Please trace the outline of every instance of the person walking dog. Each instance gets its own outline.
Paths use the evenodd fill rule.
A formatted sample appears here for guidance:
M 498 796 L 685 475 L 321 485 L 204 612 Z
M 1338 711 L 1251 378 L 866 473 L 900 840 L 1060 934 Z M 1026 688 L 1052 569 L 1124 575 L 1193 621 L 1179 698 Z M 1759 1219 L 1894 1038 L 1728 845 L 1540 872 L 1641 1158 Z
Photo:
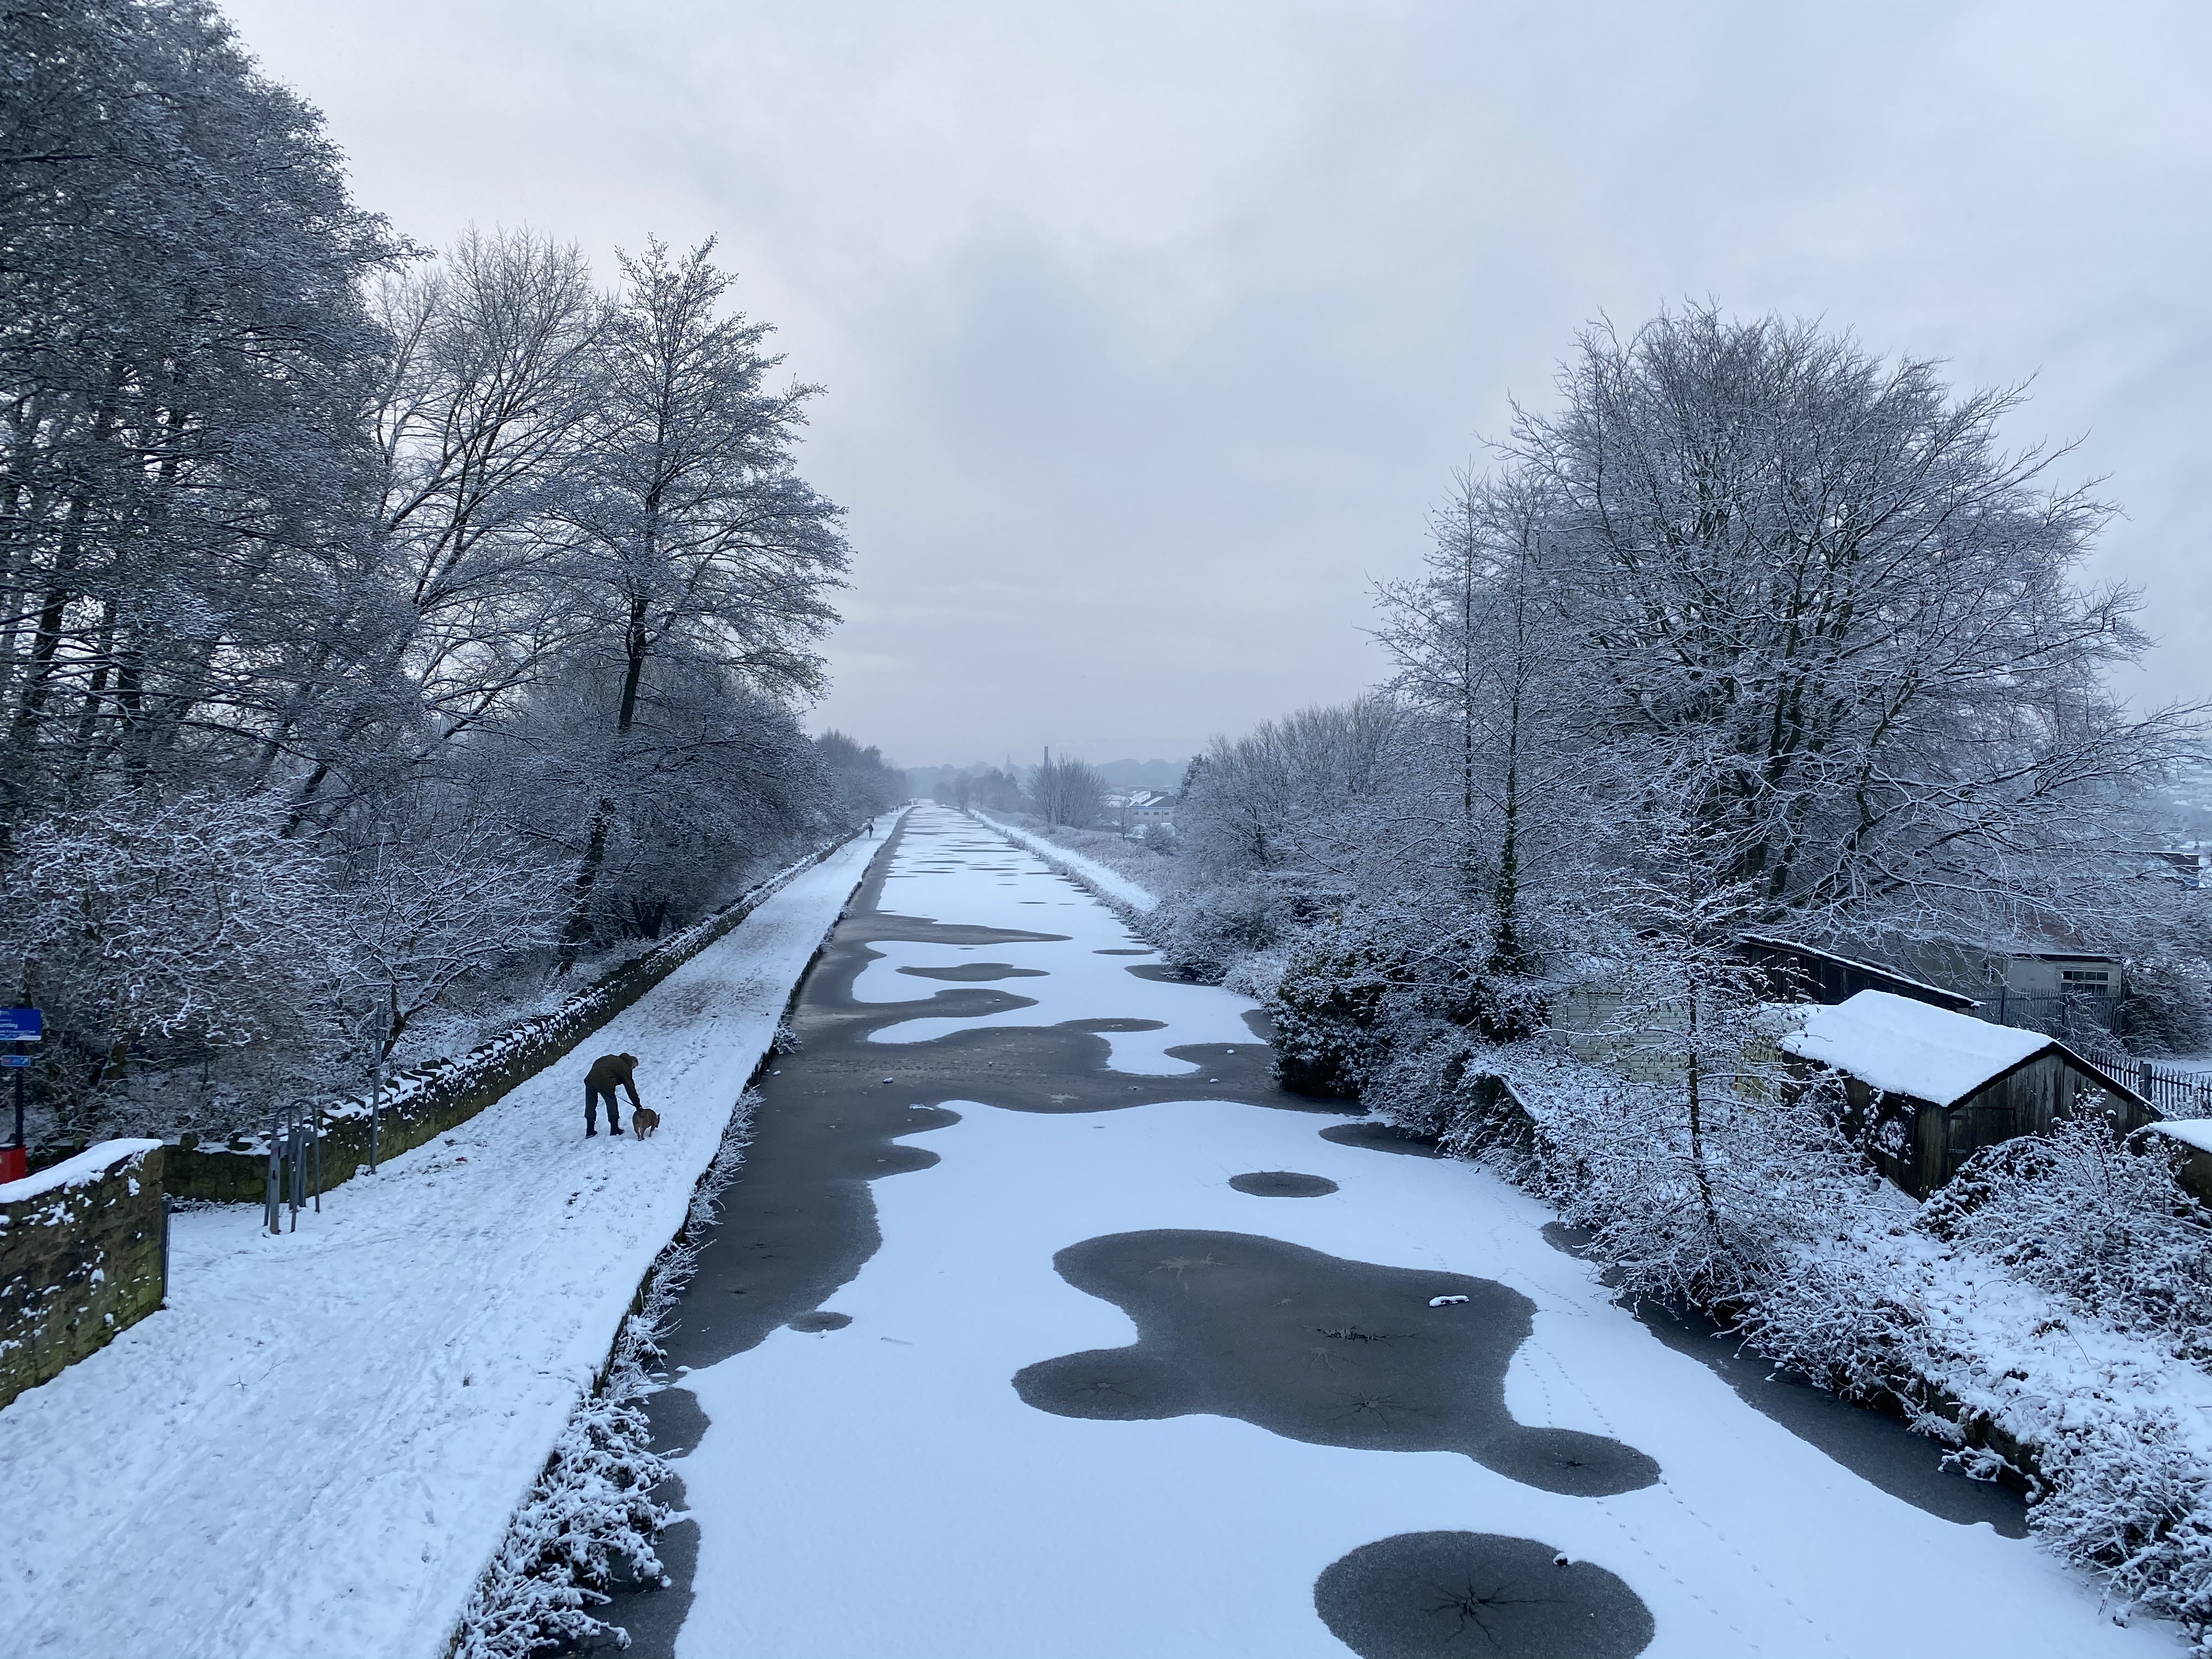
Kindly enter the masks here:
M 601 1055 L 593 1060 L 585 1077 L 586 1103 L 586 1138 L 597 1136 L 597 1109 L 602 1097 L 606 1105 L 610 1134 L 620 1137 L 623 1133 L 619 1114 L 617 1089 L 628 1088 L 634 1115 L 641 1105 L 634 1079 L 637 1056 L 627 1054 Z

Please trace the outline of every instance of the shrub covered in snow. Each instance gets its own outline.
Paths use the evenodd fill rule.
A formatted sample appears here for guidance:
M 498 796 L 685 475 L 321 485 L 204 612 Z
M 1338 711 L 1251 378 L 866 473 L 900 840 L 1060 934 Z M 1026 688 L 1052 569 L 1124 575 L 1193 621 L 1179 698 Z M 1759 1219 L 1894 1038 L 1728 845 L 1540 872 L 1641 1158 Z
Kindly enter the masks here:
M 1318 930 L 1284 955 L 1284 967 L 1269 1006 L 1274 1032 L 1277 1076 L 1285 1087 L 1299 1093 L 1355 1097 L 1391 1052 L 1386 1023 L 1403 980 L 1402 969 L 1377 943 L 1344 928 Z
M 2104 1115 L 2090 1111 L 2061 1124 L 2050 1137 L 2026 1137 L 1982 1150 L 1921 1211 L 1920 1224 L 1927 1231 L 1990 1258 L 2022 1279 L 2063 1297 L 2080 1312 L 2123 1331 L 2154 1335 L 2197 1364 L 2212 1364 L 2212 1214 L 2178 1187 L 2174 1173 L 2181 1151 L 2162 1136 L 2141 1134 L 2122 1144 Z
M 1271 881 L 1255 878 L 1222 886 L 1191 886 L 1164 896 L 1147 922 L 1149 934 L 1172 963 L 1196 977 L 1218 982 L 1243 957 L 1281 946 L 1311 913 L 1304 895 Z
M 1401 1026 L 1398 1046 L 1369 1074 L 1363 1097 L 1385 1120 L 1437 1139 L 1447 1153 L 1480 1158 L 1543 1196 L 1590 1236 L 1587 1252 L 1610 1268 L 1625 1296 L 1686 1300 L 1723 1316 L 1762 1355 L 1849 1398 L 1887 1406 L 1947 1445 L 1968 1474 L 2012 1477 L 2038 1496 L 2031 1522 L 2048 1548 L 2097 1580 L 2117 1613 L 2136 1609 L 2179 1620 L 2212 1655 L 2212 1359 L 2204 1345 L 2209 1231 L 2202 1209 L 2179 1190 L 2164 1151 L 2118 1143 L 2102 1118 L 2087 1115 L 2047 1140 L 2017 1140 L 1978 1154 L 1951 1188 L 1923 1208 L 1872 1174 L 1837 1127 L 1834 1100 L 1765 1087 L 1754 1056 L 1742 1066 L 1746 1086 L 1711 1094 L 1704 1152 L 1713 1206 L 1705 1208 L 1692 1165 L 1679 1087 L 1632 1080 L 1542 1042 L 1489 1044 L 1468 1030 L 1437 1024 L 1419 1036 Z

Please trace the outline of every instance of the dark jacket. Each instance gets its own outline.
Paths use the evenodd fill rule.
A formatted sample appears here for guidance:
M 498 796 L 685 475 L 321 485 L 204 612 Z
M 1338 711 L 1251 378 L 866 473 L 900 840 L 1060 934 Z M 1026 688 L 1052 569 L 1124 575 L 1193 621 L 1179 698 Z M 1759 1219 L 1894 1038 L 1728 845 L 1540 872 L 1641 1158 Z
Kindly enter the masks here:
M 604 1094 L 611 1100 L 618 1085 L 628 1089 L 633 1107 L 640 1104 L 634 1076 L 637 1057 L 627 1054 L 608 1054 L 598 1057 L 587 1071 L 585 1079 L 587 1088 Z

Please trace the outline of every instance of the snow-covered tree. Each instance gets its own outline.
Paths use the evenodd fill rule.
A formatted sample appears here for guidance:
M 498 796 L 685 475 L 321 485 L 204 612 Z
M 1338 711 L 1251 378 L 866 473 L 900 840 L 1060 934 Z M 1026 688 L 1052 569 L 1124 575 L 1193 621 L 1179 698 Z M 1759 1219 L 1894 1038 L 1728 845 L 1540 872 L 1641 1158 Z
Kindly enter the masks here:
M 1698 809 L 1736 851 L 1733 878 L 1754 882 L 1768 916 L 1827 930 L 1926 929 L 1971 913 L 1984 926 L 2010 926 L 2066 888 L 2110 842 L 2112 806 L 2128 787 L 2155 775 L 2189 732 L 2190 710 L 2129 714 L 2105 677 L 2144 647 L 2131 590 L 2081 585 L 2078 574 L 2110 507 L 2050 477 L 2064 452 L 2002 447 L 1997 427 L 2022 404 L 2018 387 L 1952 393 L 1931 362 L 1876 357 L 1848 337 L 1771 317 L 1742 323 L 1703 306 L 1656 318 L 1625 338 L 1607 326 L 1586 331 L 1559 379 L 1559 408 L 1519 412 L 1506 455 L 1540 498 L 1558 610 L 1609 742 L 1661 769 L 1676 769 L 1686 744 L 1711 770 Z
M 350 945 L 325 865 L 307 844 L 283 835 L 283 805 L 268 795 L 245 798 L 202 791 L 160 805 L 125 798 L 64 821 L 45 819 L 21 834 L 10 870 L 10 902 L 0 921 L 25 997 L 54 1013 L 56 1044 L 73 1044 L 96 1056 L 80 1088 L 88 1096 L 125 1067 L 137 1045 L 154 1039 L 217 1049 L 279 1036 L 333 1035 Z
M 1026 793 L 1036 812 L 1050 825 L 1087 829 L 1096 824 L 1104 811 L 1105 782 L 1095 768 L 1085 763 L 1064 757 L 1055 760 L 1048 749 L 1040 765 L 1030 771 Z
M 526 852 L 481 819 L 471 817 L 449 826 L 416 821 L 404 838 L 382 841 L 357 853 L 338 910 L 347 945 L 344 984 L 349 1012 L 358 1022 L 375 1064 L 384 1063 L 415 1022 L 470 980 L 498 970 L 556 941 L 563 872 Z
M 1413 713 L 1403 734 L 1427 787 L 1411 809 L 1427 820 L 1419 838 L 1432 846 L 1431 861 L 1449 869 L 1462 907 L 1487 909 L 1492 969 L 1511 975 L 1527 971 L 1535 960 L 1528 910 L 1533 892 L 1540 907 L 1553 879 L 1565 875 L 1584 826 L 1585 780 L 1591 765 L 1582 667 L 1561 618 L 1547 552 L 1547 503 L 1540 486 L 1518 472 L 1484 478 L 1462 471 L 1449 504 L 1434 516 L 1431 546 L 1420 577 L 1381 586 L 1382 640 L 1398 669 L 1390 688 Z
M 42 966 L 58 1038 L 39 1076 L 112 1091 L 122 1056 L 216 1065 L 257 1044 L 288 1049 L 304 1088 L 339 983 L 356 1004 L 379 981 L 386 1042 L 428 1003 L 547 961 L 522 895 L 565 883 L 553 920 L 577 944 L 654 933 L 695 915 L 856 810 L 854 782 L 799 731 L 845 551 L 836 514 L 792 465 L 810 387 L 772 388 L 763 325 L 723 314 L 727 282 L 701 250 L 676 259 L 656 242 L 611 298 L 574 248 L 527 231 L 471 232 L 434 259 L 356 207 L 319 115 L 264 76 L 205 0 L 86 0 L 86 4 L 0 6 L 0 878 L 13 899 L 86 849 L 92 933 L 15 940 Z M 162 893 L 189 893 L 197 847 L 275 966 L 237 984 L 204 977 L 135 922 L 134 859 Z M 245 936 L 225 933 L 202 954 L 231 965 Z M 15 911 L 23 927 L 53 921 L 43 899 Z
M 592 901 L 629 771 L 653 763 L 633 749 L 654 665 L 706 665 L 773 697 L 807 696 L 819 689 L 823 665 L 815 643 L 837 619 L 828 596 L 841 583 L 848 556 L 836 509 L 798 476 L 793 453 L 814 386 L 769 386 L 767 377 L 781 361 L 763 354 L 769 326 L 723 311 L 732 278 L 711 264 L 711 240 L 676 258 L 656 240 L 641 257 L 623 258 L 624 289 L 602 322 L 587 474 L 571 512 L 579 542 L 571 568 L 591 626 L 585 652 L 617 687 L 611 723 L 619 757 L 592 811 L 578 870 L 567 939 L 571 952 L 590 936 Z

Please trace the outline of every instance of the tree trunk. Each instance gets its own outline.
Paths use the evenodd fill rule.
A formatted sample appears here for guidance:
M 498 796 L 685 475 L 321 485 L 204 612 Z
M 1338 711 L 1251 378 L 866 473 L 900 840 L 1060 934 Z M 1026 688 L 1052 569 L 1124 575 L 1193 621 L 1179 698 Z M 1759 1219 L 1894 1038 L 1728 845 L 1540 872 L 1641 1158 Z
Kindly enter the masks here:
M 568 973 L 590 936 L 590 907 L 597 879 L 603 866 L 608 835 L 617 804 L 611 795 L 603 795 L 598 803 L 584 857 L 579 871 L 558 962 L 558 974 Z M 649 653 L 650 635 L 646 626 L 646 601 L 641 593 L 633 597 L 626 637 L 626 664 L 617 722 L 617 757 L 634 725 L 643 669 Z
M 1687 1056 L 1686 1064 L 1687 1107 L 1692 1169 L 1702 1206 L 1717 1249 L 1720 1247 L 1723 1234 L 1714 1197 L 1703 1140 L 1699 1016 L 1698 994 L 1693 986 L 1689 1002 Z

